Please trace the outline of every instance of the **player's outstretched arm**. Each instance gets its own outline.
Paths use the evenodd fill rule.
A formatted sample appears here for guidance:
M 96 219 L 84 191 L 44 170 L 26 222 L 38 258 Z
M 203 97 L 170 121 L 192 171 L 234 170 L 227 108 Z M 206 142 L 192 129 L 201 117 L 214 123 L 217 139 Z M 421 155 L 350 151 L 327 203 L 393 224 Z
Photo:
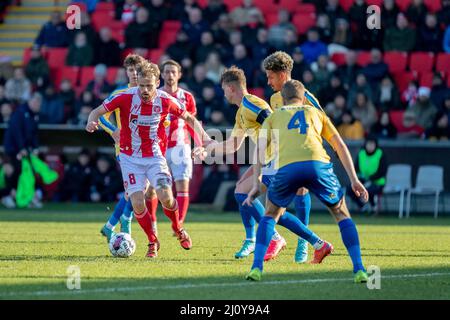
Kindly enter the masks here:
M 89 115 L 86 126 L 85 130 L 91 133 L 98 129 L 98 123 L 99 117 L 103 115 L 108 112 L 104 106 L 102 105 L 91 111 L 91 113 Z
M 352 189 L 356 195 L 361 198 L 364 202 L 368 202 L 368 193 L 363 184 L 359 180 L 356 173 L 351 155 L 347 147 L 339 134 L 335 134 L 328 141 L 335 151 L 337 152 L 338 156 L 342 163 L 351 182 Z

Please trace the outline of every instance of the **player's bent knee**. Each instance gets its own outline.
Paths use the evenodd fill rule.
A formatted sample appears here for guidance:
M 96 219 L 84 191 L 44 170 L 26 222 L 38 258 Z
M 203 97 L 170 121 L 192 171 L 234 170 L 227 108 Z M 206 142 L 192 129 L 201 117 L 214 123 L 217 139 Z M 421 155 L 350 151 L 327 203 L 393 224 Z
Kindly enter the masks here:
M 302 196 L 306 195 L 309 191 L 305 188 L 303 187 L 298 189 L 296 194 Z
M 337 222 L 346 219 L 350 217 L 350 214 L 347 208 L 344 197 L 338 202 L 338 203 L 333 206 L 330 206 L 329 209 L 331 213 L 334 217 Z

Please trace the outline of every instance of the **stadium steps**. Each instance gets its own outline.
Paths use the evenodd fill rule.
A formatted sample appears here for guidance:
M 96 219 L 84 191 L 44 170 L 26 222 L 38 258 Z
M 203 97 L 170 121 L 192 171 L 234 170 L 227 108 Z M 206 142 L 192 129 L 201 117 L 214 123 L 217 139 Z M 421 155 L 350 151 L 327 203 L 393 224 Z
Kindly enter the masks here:
M 64 12 L 70 0 L 61 0 L 57 1 L 49 0 L 22 0 L 22 6 L 10 6 L 6 15 L 4 24 L 0 25 L 0 56 L 9 56 L 14 66 L 21 66 L 23 63 L 23 53 L 25 48 L 31 47 L 42 25 L 48 21 L 52 12 L 56 10 Z

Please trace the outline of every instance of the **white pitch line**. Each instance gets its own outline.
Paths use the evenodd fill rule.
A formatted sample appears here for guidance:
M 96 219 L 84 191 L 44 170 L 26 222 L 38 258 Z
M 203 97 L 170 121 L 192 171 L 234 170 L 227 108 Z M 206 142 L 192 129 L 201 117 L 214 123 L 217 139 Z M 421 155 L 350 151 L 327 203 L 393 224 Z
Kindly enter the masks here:
M 10 292 L 5 295 L 0 295 L 0 297 L 13 296 L 40 296 L 63 295 L 89 294 L 96 293 L 120 292 L 139 291 L 148 290 L 181 289 L 198 288 L 221 287 L 249 286 L 249 282 L 244 280 L 240 282 L 230 283 L 216 283 L 194 284 L 195 283 L 178 285 L 156 286 L 122 287 L 118 288 L 105 288 L 73 290 L 44 291 L 24 292 Z M 327 282 L 332 282 L 353 281 L 353 278 L 326 278 L 322 279 L 313 279 L 291 280 L 282 280 L 264 281 L 252 284 L 259 285 L 272 285 L 295 284 L 305 284 Z M 393 275 L 381 276 L 381 279 L 391 279 L 410 278 L 427 277 L 450 276 L 450 273 L 423 273 L 419 274 L 415 274 Z

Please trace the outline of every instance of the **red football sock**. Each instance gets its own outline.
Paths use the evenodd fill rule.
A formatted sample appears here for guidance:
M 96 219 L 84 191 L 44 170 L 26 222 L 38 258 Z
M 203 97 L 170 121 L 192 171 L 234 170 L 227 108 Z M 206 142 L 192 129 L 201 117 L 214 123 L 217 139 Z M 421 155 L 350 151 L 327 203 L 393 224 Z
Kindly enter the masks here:
M 156 222 L 157 220 L 156 214 L 157 210 L 158 203 L 158 199 L 156 196 L 150 199 L 146 199 L 145 202 L 147 208 L 149 212 L 151 218 L 153 222 Z
M 149 213 L 147 209 L 146 208 L 144 212 L 140 214 L 134 213 L 136 219 L 146 234 L 150 242 L 156 242 L 157 238 L 153 230 L 152 226 L 152 222 Z
M 184 222 L 187 212 L 189 205 L 189 200 L 190 200 L 188 192 L 178 192 L 177 195 L 177 200 L 179 207 L 179 219 L 181 223 L 185 223 Z
M 181 228 L 182 223 L 179 220 L 179 213 L 178 204 L 176 200 L 175 201 L 175 202 L 172 208 L 172 209 L 165 208 L 163 205 L 163 210 L 165 214 L 172 222 L 172 230 L 176 232 L 180 230 L 182 227 Z

